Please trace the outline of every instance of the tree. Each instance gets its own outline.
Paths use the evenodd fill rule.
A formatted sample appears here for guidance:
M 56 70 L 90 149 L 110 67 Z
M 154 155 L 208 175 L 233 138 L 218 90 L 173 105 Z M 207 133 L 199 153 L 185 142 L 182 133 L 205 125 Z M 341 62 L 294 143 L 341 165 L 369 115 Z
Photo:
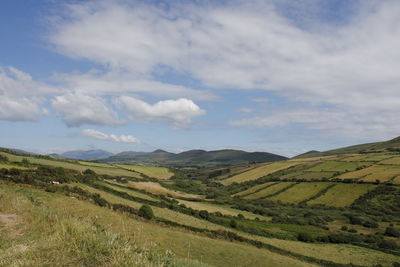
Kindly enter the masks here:
M 154 214 L 150 206 L 146 204 L 145 204 L 141 206 L 139 210 L 138 215 L 146 219 L 150 220 L 154 218 Z

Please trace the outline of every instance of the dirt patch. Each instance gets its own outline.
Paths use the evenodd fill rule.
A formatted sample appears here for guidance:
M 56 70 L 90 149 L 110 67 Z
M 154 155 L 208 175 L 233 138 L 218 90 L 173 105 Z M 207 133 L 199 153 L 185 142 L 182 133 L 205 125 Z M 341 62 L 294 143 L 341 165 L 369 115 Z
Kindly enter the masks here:
M 12 236 L 17 236 L 21 234 L 19 229 L 17 228 L 18 222 L 18 216 L 15 214 L 0 214 L 0 222 L 4 224 L 4 227 L 7 232 Z

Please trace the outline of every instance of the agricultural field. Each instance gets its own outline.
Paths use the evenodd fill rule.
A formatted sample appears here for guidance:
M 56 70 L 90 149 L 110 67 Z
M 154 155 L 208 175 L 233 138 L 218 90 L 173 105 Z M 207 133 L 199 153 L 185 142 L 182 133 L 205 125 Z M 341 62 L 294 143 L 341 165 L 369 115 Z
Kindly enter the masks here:
M 368 184 L 344 184 L 338 183 L 333 187 L 328 190 L 325 194 L 313 200 L 307 202 L 307 204 L 312 205 L 320 204 L 323 205 L 335 207 L 346 207 L 351 205 L 355 200 L 369 191 L 374 189 L 377 186 Z
M 152 201 L 158 201 L 160 200 L 147 194 L 136 191 L 129 187 L 127 187 L 123 184 L 122 184 L 115 182 L 110 181 L 107 183 L 102 183 L 102 184 L 107 186 L 112 189 L 127 193 L 135 197 Z
M 157 195 L 162 195 L 174 197 L 179 198 L 203 198 L 199 195 L 191 194 L 180 192 L 168 189 L 162 186 L 158 183 L 152 182 L 128 182 L 126 185 L 129 187 L 131 187 L 151 193 Z
M 342 161 L 347 161 L 366 162 L 378 162 L 384 160 L 389 159 L 395 156 L 395 154 L 391 153 L 370 153 L 366 154 L 361 154 L 353 156 L 346 157 L 341 160 Z
M 360 163 L 361 162 L 346 162 L 332 161 L 328 161 L 317 165 L 309 169 L 307 169 L 307 171 L 314 172 L 324 172 L 328 171 L 335 172 L 347 172 L 356 170 L 357 168 L 364 167 L 371 165 L 373 163 L 368 163 L 364 162 Z
M 397 165 L 400 165 L 400 157 L 391 157 L 393 158 L 386 159 L 379 162 L 379 164 Z
M 242 173 L 238 175 L 234 176 L 222 181 L 221 182 L 226 185 L 230 184 L 235 182 L 240 183 L 252 180 L 255 180 L 262 177 L 275 172 L 294 166 L 301 164 L 301 162 L 283 161 L 281 162 L 276 162 L 264 165 L 253 169 Z
M 55 167 L 61 167 L 78 171 L 83 172 L 90 167 L 83 165 L 76 163 L 66 161 L 58 160 L 52 160 L 34 157 L 35 156 L 21 156 L 7 153 L 3 152 L 0 152 L 0 155 L 4 155 L 11 161 L 18 162 L 22 162 L 23 159 L 27 159 L 30 163 L 34 164 L 45 165 Z M 91 171 L 92 170 L 99 174 L 114 176 L 125 176 L 130 177 L 141 178 L 140 174 L 135 172 L 123 169 L 118 168 L 106 167 L 90 166 Z
M 6 169 L 10 169 L 12 168 L 24 170 L 29 169 L 29 168 L 24 166 L 12 164 L 2 163 L 0 163 L 0 169 L 4 168 Z
M 249 212 L 231 208 L 232 207 L 220 205 L 206 202 L 190 201 L 182 200 L 178 200 L 179 203 L 196 210 L 206 210 L 211 213 L 215 212 L 219 212 L 225 215 L 236 216 L 241 213 L 245 218 L 252 219 L 258 218 L 264 220 L 269 221 L 270 219 L 271 218 L 259 215 Z
M 242 198 L 246 199 L 250 199 L 249 200 L 264 198 L 267 197 L 270 195 L 274 194 L 291 186 L 295 183 L 291 182 L 283 182 L 281 183 L 277 183 L 273 185 L 255 193 L 247 195 L 244 197 Z
M 312 172 L 307 170 L 305 171 L 301 171 L 293 173 L 288 174 L 280 177 L 281 180 L 294 179 L 314 180 L 330 179 L 331 178 L 335 175 L 336 172 L 329 171 L 331 172 L 326 171 L 316 172 Z
M 284 203 L 298 203 L 306 200 L 314 196 L 326 188 L 331 185 L 331 183 L 315 182 L 307 182 L 303 183 L 300 183 L 277 195 L 270 198 L 268 199 L 271 200 L 276 201 L 280 201 Z
M 400 175 L 400 166 L 386 165 L 373 165 L 373 166 L 360 170 L 343 174 L 343 175 L 338 176 L 338 178 L 343 179 L 356 179 L 361 180 L 365 182 L 374 182 L 377 180 L 381 181 L 379 182 L 384 182 L 389 181 Z
M 256 192 L 261 190 L 262 189 L 266 187 L 268 187 L 276 183 L 277 182 L 268 182 L 263 184 L 262 184 L 251 187 L 246 190 L 239 192 L 233 195 L 234 196 L 245 196 Z
M 169 179 L 175 174 L 169 170 L 171 169 L 164 167 L 150 166 L 132 165 L 119 164 L 115 166 L 117 166 L 120 168 L 130 170 L 147 175 L 147 176 L 159 179 Z

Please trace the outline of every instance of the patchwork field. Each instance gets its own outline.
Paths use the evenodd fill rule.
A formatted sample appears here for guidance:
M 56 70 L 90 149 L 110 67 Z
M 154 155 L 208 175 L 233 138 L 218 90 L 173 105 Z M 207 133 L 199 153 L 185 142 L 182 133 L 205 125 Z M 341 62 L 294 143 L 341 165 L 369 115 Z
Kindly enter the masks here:
M 50 166 L 57 167 L 61 167 L 78 171 L 83 171 L 89 168 L 89 166 L 79 164 L 65 161 L 52 160 L 39 158 L 31 156 L 23 156 L 15 155 L 3 152 L 0 152 L 0 154 L 5 156 L 11 161 L 18 162 L 22 162 L 23 159 L 27 159 L 30 163 Z M 114 176 L 123 176 L 141 178 L 140 174 L 135 172 L 123 169 L 118 168 L 106 167 L 90 166 L 90 169 L 94 171 L 99 174 Z
M 237 193 L 232 196 L 243 196 L 251 194 L 262 189 L 266 187 L 268 187 L 276 183 L 277 182 L 269 182 L 262 184 L 251 187 L 246 190 Z
M 279 191 L 289 187 L 293 185 L 295 183 L 291 182 L 284 182 L 280 183 L 277 183 L 273 185 L 255 193 L 245 196 L 244 199 L 248 199 L 250 200 L 264 198 Z
M 379 164 L 383 164 L 396 165 L 400 165 L 400 157 L 394 157 L 384 160 L 380 161 Z
M 343 174 L 343 175 L 338 176 L 338 178 L 345 179 L 359 179 L 366 182 L 376 182 L 374 181 L 378 180 L 381 182 L 390 181 L 391 179 L 400 175 L 400 166 L 384 165 L 375 165 L 370 167 L 360 170 Z
M 328 161 L 317 165 L 309 169 L 307 169 L 307 171 L 314 172 L 335 171 L 333 172 L 344 172 L 353 171 L 360 167 L 371 165 L 373 163 L 359 162 L 346 162 L 332 161 Z
M 150 177 L 161 179 L 168 179 L 170 178 L 175 174 L 168 169 L 168 168 L 165 167 L 149 166 L 131 165 L 119 164 L 115 166 L 117 166 L 124 169 L 131 170 L 137 172 L 142 173 Z
M 344 158 L 340 160 L 343 161 L 351 161 L 370 162 L 376 162 L 380 161 L 394 157 L 394 154 L 392 153 L 370 153 L 366 154 L 361 154 Z
M 23 166 L 12 164 L 0 163 L 0 169 L 4 168 L 6 169 L 10 169 L 12 168 L 24 170 L 29 169 L 29 168 Z
M 255 180 L 262 177 L 267 175 L 296 165 L 301 164 L 301 162 L 284 161 L 282 162 L 276 162 L 264 165 L 245 172 L 227 179 L 222 181 L 223 184 L 230 184 L 234 182 L 241 183 L 246 181 Z
M 332 178 L 335 174 L 335 172 L 322 171 L 320 172 L 311 172 L 307 170 L 306 171 L 302 171 L 288 174 L 280 177 L 281 180 L 293 179 L 297 179 L 314 180 L 328 179 Z
M 202 198 L 200 195 L 190 194 L 182 192 L 171 190 L 161 186 L 159 183 L 151 182 L 129 182 L 125 185 L 138 189 L 143 190 L 150 193 L 157 195 L 163 195 L 170 196 L 178 198 Z
M 307 202 L 307 204 L 313 205 L 320 204 L 328 206 L 339 207 L 344 207 L 349 206 L 358 198 L 362 195 L 375 188 L 375 185 L 365 184 L 344 184 L 338 183 L 333 187 L 328 190 L 325 194 L 313 200 Z
M 331 185 L 331 183 L 327 183 L 317 182 L 315 183 L 311 182 L 308 182 L 304 183 L 300 183 L 277 195 L 269 198 L 267 199 L 275 201 L 280 201 L 286 203 L 298 203 L 302 201 L 306 200 L 314 196 L 326 188 Z

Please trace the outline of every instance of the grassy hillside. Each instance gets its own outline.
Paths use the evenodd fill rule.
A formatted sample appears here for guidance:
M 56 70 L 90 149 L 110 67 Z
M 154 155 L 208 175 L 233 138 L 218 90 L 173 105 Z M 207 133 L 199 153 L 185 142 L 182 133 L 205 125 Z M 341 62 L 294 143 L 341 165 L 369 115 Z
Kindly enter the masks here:
M 234 167 L 222 168 L 177 170 L 178 175 L 166 180 L 155 176 L 164 174 L 170 169 L 159 167 L 144 167 L 154 176 L 142 175 L 138 178 L 114 173 L 118 170 L 130 172 L 117 165 L 79 161 L 53 160 L 36 156 L 19 155 L 3 152 L 8 158 L 0 157 L 0 178 L 0 236 L 6 245 L 0 245 L 0 265 L 33 264 L 37 266 L 49 264 L 60 250 L 66 252 L 60 260 L 64 265 L 75 266 L 83 259 L 87 266 L 133 265 L 156 266 L 289 266 L 345 266 L 352 264 L 359 266 L 391 266 L 400 260 L 400 187 L 396 184 L 399 153 L 391 152 L 355 154 L 291 160 L 267 164 L 242 164 Z M 145 204 L 151 209 L 154 217 L 146 220 L 141 210 Z M 46 227 L 46 223 L 52 223 L 44 237 L 34 233 Z M 81 171 L 77 166 L 93 170 L 97 168 L 106 172 Z M 369 182 L 369 175 L 379 177 Z M 117 259 L 117 250 L 124 250 Z M 53 217 L 42 217 L 49 214 L 58 214 Z M 353 174 L 354 178 L 344 176 Z M 356 177 L 362 171 L 366 172 Z

